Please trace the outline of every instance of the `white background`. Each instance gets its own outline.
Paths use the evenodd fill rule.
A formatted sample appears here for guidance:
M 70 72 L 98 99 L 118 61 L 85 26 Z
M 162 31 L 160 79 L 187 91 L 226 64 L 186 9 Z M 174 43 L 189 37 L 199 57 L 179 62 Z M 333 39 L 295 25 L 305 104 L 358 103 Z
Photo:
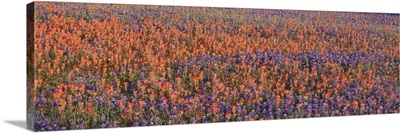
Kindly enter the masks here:
M 26 109 L 26 44 L 26 5 L 31 0 L 12 0 L 0 4 L 1 8 L 0 25 L 1 36 L 0 45 L 0 73 L 1 77 L 0 82 L 0 132 L 29 132 L 25 129 Z M 155 132 L 201 132 L 205 133 L 212 132 L 220 132 L 225 133 L 236 132 L 240 133 L 255 132 L 305 132 L 309 133 L 330 132 L 338 133 L 343 132 L 355 132 L 359 133 L 372 132 L 378 133 L 383 132 L 400 132 L 400 114 L 392 114 L 388 115 L 358 116 L 302 119 L 244 122 L 219 123 L 215 124 L 200 124 L 190 125 L 143 127 L 96 130 L 88 130 L 70 131 L 73 132 Z M 111 1 L 101 0 L 63 0 L 70 2 L 90 2 L 113 3 L 142 4 L 169 5 L 204 6 L 221 7 L 239 7 L 256 8 L 279 9 L 321 10 L 336 11 L 378 12 L 393 13 L 400 13 L 400 3 L 395 0 L 213 0 L 115 0 Z

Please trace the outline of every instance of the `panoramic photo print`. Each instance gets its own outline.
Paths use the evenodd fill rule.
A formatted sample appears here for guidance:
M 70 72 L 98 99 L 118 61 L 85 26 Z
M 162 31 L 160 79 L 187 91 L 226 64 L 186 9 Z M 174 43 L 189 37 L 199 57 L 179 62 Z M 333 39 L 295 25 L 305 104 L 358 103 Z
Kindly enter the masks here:
M 270 120 L 361 115 L 400 113 L 400 85 L 399 14 L 378 13 L 311 11 L 202 7 L 80 3 L 50 2 L 35 2 L 27 5 L 27 124 L 29 129 L 36 131 L 47 131 L 104 128 L 226 122 Z

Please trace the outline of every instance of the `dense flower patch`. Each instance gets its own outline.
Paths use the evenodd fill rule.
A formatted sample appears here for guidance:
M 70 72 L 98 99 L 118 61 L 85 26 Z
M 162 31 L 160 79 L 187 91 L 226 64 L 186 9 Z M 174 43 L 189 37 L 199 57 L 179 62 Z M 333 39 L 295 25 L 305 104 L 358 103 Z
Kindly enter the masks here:
M 35 6 L 34 47 L 34 61 L 27 65 L 32 65 L 34 72 L 34 86 L 29 88 L 28 95 L 33 95 L 32 100 L 28 102 L 34 106 L 34 129 L 40 131 L 160 125 L 278 119 L 399 113 L 400 105 L 400 94 L 399 72 L 400 68 L 398 14 L 380 14 L 325 12 L 215 8 L 93 4 L 59 3 L 37 2 Z

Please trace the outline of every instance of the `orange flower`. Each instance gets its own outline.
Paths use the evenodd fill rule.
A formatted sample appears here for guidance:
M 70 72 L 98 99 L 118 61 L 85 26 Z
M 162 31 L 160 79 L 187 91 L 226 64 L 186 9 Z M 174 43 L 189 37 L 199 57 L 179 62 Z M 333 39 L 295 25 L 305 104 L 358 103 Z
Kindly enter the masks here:
M 286 101 L 289 105 L 290 104 L 292 103 L 292 99 L 286 99 Z
M 39 107 L 41 109 L 39 110 L 44 110 L 45 108 L 45 106 L 43 105 Z
M 61 84 L 57 86 L 57 90 L 60 92 L 62 92 L 64 84 L 62 82 Z
M 133 102 L 128 102 L 128 108 L 131 109 L 132 109 L 134 105 Z
M 225 117 L 229 119 L 230 118 L 232 114 L 229 112 L 228 111 L 225 115 Z
M 301 108 L 302 106 L 302 104 L 301 103 L 297 103 L 296 106 L 296 107 Z
M 232 105 L 231 108 L 232 108 L 232 112 L 235 113 L 237 109 L 238 108 L 234 105 Z
M 93 107 L 93 102 L 89 101 L 91 102 L 87 102 L 87 106 L 89 107 Z
M 52 93 L 54 99 L 59 99 L 61 95 L 60 92 L 57 91 Z
M 141 107 L 145 105 L 146 104 L 144 100 L 140 99 L 138 102 L 139 106 L 141 106 Z
M 167 103 L 168 101 L 168 99 L 167 98 L 163 98 L 162 101 L 163 103 Z
M 134 115 L 139 115 L 139 113 L 140 112 L 136 111 L 135 110 Z
M 328 92 L 325 92 L 324 95 L 325 99 L 328 99 L 329 98 L 331 94 L 329 90 Z
M 382 95 L 385 96 L 387 95 L 387 91 L 382 91 Z
M 380 108 L 379 108 L 376 110 L 377 114 L 381 114 L 382 112 Z
M 119 106 L 120 105 L 124 105 L 125 101 L 121 99 L 121 100 L 118 101 Z
M 216 111 L 220 108 L 218 108 L 218 103 L 217 102 L 213 102 L 212 105 L 213 110 Z
M 298 90 L 300 91 L 298 92 L 303 92 L 307 89 L 306 88 L 303 84 L 301 84 Z
M 358 106 L 359 102 L 357 100 L 353 100 L 352 105 L 353 103 L 353 107 L 358 108 Z
M 278 102 L 281 98 L 281 96 L 277 94 L 275 97 L 275 98 Z

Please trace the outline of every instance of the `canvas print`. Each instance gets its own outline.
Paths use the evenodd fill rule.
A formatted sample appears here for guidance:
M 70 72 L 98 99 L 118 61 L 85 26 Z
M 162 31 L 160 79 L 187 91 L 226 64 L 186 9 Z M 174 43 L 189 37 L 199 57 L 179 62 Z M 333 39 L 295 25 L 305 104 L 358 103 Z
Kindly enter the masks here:
M 123 4 L 70 3 L 61 2 L 34 2 L 27 5 L 27 120 L 28 128 L 35 131 L 46 131 L 166 125 L 267 120 L 343 116 L 400 113 L 400 91 L 399 72 L 400 68 L 399 25 L 399 14 L 380 13 L 343 12 L 280 10 L 233 8 L 197 7 Z

